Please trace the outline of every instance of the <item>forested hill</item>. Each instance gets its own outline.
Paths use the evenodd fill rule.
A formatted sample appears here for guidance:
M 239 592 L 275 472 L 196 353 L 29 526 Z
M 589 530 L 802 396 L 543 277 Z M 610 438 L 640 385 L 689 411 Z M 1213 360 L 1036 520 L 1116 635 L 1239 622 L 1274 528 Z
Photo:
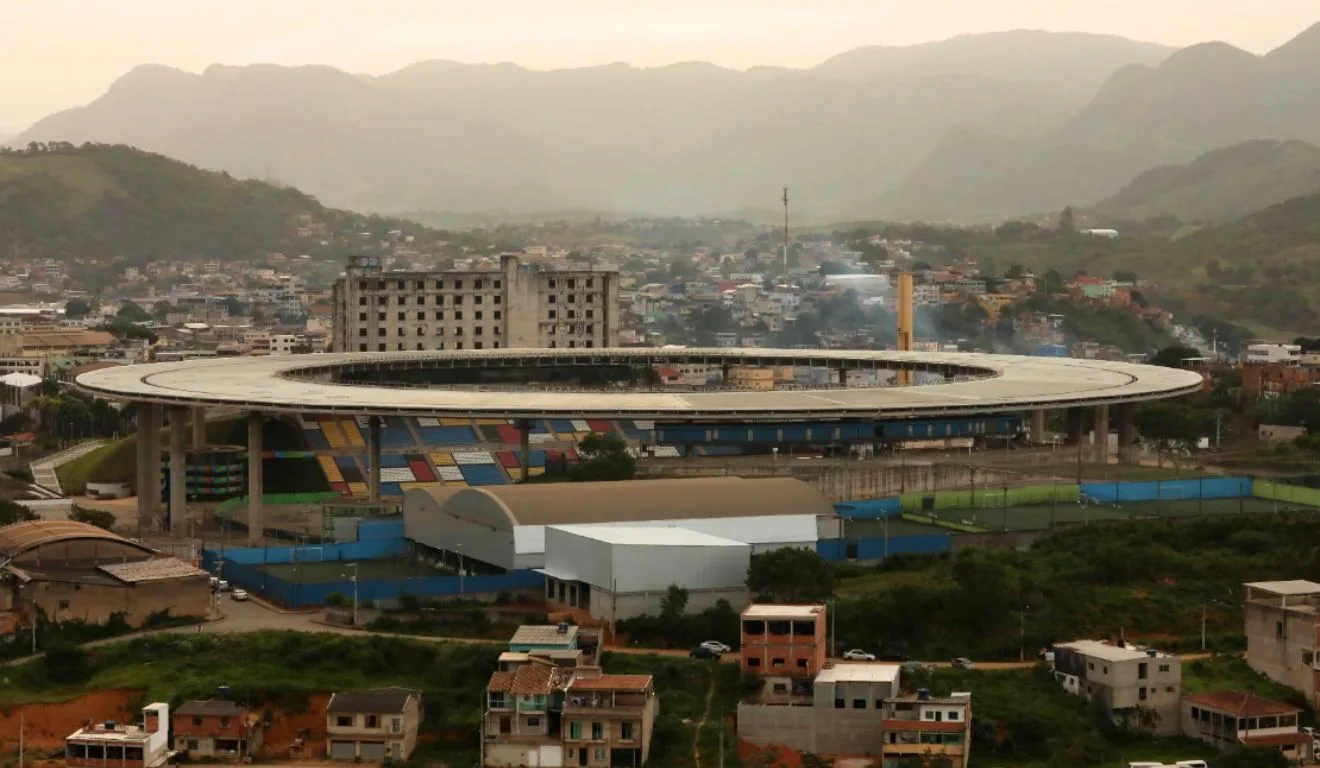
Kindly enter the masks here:
M 368 216 L 327 208 L 312 197 L 294 189 L 203 170 L 163 156 L 120 145 L 52 143 L 19 150 L 0 150 L 0 257 L 13 259 L 42 257 L 120 261 L 131 266 L 162 259 L 245 259 L 270 253 L 338 255 L 341 236 L 358 231 L 378 234 L 397 228 L 425 243 L 452 237 L 408 221 Z M 314 230 L 299 236 L 299 218 L 305 213 Z

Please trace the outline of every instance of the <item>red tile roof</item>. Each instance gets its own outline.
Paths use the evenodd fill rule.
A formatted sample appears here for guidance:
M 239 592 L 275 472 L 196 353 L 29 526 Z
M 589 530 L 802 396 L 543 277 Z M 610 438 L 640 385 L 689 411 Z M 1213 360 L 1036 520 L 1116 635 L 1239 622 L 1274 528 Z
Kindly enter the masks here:
M 602 675 L 595 678 L 582 678 L 574 679 L 568 687 L 568 691 L 611 690 L 645 691 L 651 684 L 652 675 Z
M 1258 717 L 1275 715 L 1298 714 L 1301 710 L 1297 707 L 1238 691 L 1217 691 L 1184 696 L 1184 700 L 1203 707 L 1233 714 L 1239 717 Z

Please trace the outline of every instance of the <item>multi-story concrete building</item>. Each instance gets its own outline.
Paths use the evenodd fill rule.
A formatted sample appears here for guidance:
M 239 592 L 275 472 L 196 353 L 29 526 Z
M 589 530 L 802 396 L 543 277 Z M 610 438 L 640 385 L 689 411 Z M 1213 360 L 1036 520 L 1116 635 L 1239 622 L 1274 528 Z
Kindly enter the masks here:
M 217 759 L 237 762 L 257 754 L 260 750 L 263 730 L 261 718 L 231 700 L 199 700 L 184 702 L 172 715 L 171 727 L 175 750 L 191 759 Z
M 1071 693 L 1093 700 L 1101 700 L 1115 719 L 1126 719 L 1129 725 L 1171 736 L 1180 732 L 1181 662 L 1178 657 L 1152 649 L 1146 649 L 1094 640 L 1083 640 L 1054 646 L 1054 669 L 1056 679 Z
M 889 698 L 884 701 L 883 742 L 881 752 L 883 765 L 903 764 L 914 759 L 923 759 L 930 765 L 945 765 L 951 768 L 965 768 L 970 758 L 972 736 L 971 729 L 972 716 L 970 692 L 956 692 L 947 697 L 932 697 L 926 690 L 918 690 L 915 695 Z
M 743 671 L 766 678 L 768 688 L 772 691 L 781 685 L 786 693 L 792 693 L 793 683 L 812 680 L 824 667 L 827 659 L 826 605 L 772 605 L 759 604 L 748 606 L 741 615 L 741 664 Z
M 580 667 L 567 687 L 563 716 L 566 727 L 564 731 L 564 765 L 589 766 L 596 768 L 640 768 L 648 758 L 651 737 L 658 708 L 658 702 L 651 675 L 621 675 L 601 674 L 598 667 Z
M 1244 631 L 1247 641 L 1247 660 L 1251 668 L 1275 681 L 1304 693 L 1313 704 L 1320 702 L 1316 650 L 1320 640 L 1320 583 L 1303 580 L 1245 583 L 1244 618 Z
M 334 285 L 332 302 L 334 310 L 334 351 L 377 352 L 392 351 L 527 348 L 600 348 L 616 346 L 619 332 L 618 275 L 616 271 L 562 270 L 521 263 L 516 256 L 504 255 L 498 271 L 384 272 L 377 257 L 353 257 L 345 274 Z
M 398 687 L 390 687 L 359 692 L 333 694 L 326 709 L 327 756 L 332 760 L 366 761 L 407 760 L 416 746 L 418 729 L 422 718 L 422 697 L 419 691 Z
M 169 705 L 158 701 L 143 708 L 143 720 L 141 724 L 119 724 L 112 721 L 101 721 L 80 728 L 65 739 L 65 764 L 82 768 L 154 768 L 165 764 L 169 757 Z

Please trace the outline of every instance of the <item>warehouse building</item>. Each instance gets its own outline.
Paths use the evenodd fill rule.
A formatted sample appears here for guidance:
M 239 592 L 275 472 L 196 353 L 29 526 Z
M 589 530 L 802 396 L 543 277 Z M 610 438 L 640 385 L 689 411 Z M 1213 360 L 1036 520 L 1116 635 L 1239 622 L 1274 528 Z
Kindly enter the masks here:
M 546 567 L 546 526 L 573 525 L 681 528 L 750 545 L 752 554 L 785 547 L 815 548 L 822 531 L 837 530 L 839 520 L 830 502 L 808 484 L 792 478 L 743 479 L 735 476 L 616 482 L 440 488 L 408 491 L 404 504 L 406 537 L 420 545 L 447 552 L 510 571 Z
M 210 610 L 212 595 L 207 572 L 171 556 L 159 556 L 152 549 L 95 526 L 75 521 L 25 521 L 0 528 L 0 610 L 21 614 L 20 624 L 30 623 L 33 606 L 50 621 L 82 620 L 90 624 L 103 624 L 119 613 L 130 626 L 139 626 L 154 614 L 205 617 Z
M 590 612 L 591 616 L 611 622 L 646 614 L 659 615 L 669 585 L 679 585 L 688 591 L 688 611 L 697 612 L 714 606 L 720 599 L 730 602 L 736 611 L 748 602 L 746 580 L 751 554 L 750 544 L 679 527 L 588 526 L 552 526 L 545 528 L 546 564 L 540 571 L 546 576 L 546 597 L 550 601 Z

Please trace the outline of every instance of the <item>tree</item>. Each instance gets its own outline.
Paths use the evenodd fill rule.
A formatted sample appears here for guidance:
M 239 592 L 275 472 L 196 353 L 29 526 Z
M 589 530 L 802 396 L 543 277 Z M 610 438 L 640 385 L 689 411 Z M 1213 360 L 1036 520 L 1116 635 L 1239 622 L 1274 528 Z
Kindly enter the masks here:
M 114 514 L 104 510 L 75 507 L 69 516 L 70 520 L 92 525 L 109 531 L 113 531 L 116 521 Z
M 617 481 L 631 479 L 636 473 L 636 459 L 629 453 L 627 443 L 616 437 L 593 433 L 582 440 L 578 447 L 578 453 L 581 461 L 570 470 L 571 480 L 579 482 Z
M 1205 414 L 1182 403 L 1174 402 L 1152 402 L 1144 405 L 1138 414 L 1138 428 L 1143 438 L 1152 442 L 1156 447 L 1158 464 L 1162 466 L 1165 455 L 1174 452 L 1186 452 L 1193 449 L 1205 430 Z
M 1218 758 L 1214 761 L 1215 768 L 1287 768 L 1290 764 L 1287 758 L 1277 748 L 1254 748 L 1238 750 Z
M 91 309 L 89 304 L 85 299 L 75 298 L 68 301 L 65 307 L 65 317 L 68 319 L 80 319 L 84 318 L 90 313 Z
M 235 296 L 227 296 L 224 301 L 226 312 L 229 317 L 237 317 L 242 315 L 243 311 L 243 305 L 239 299 Z
M 1076 232 L 1076 228 L 1075 215 L 1072 207 L 1069 206 L 1064 208 L 1060 215 L 1058 225 L 1059 231 L 1067 233 Z
M 48 647 L 42 660 L 42 667 L 45 677 L 52 682 L 61 684 L 85 681 L 90 677 L 88 654 L 80 647 L 61 641 Z
M 13 501 L 5 500 L 0 500 L 0 525 L 7 525 L 19 522 L 34 521 L 40 517 L 26 507 Z
M 757 555 L 752 558 L 748 572 L 747 587 L 759 599 L 782 603 L 807 603 L 824 601 L 832 596 L 835 584 L 834 575 L 827 563 L 814 550 L 786 547 Z
M 151 319 L 151 315 L 139 305 L 131 301 L 124 301 L 120 306 L 115 317 L 131 322 L 143 322 Z
M 1185 367 L 1184 361 L 1190 358 L 1198 358 L 1202 356 L 1198 350 L 1181 344 L 1176 344 L 1162 349 L 1151 358 L 1150 363 L 1158 366 L 1174 368 L 1181 368 Z
M 685 614 L 689 599 L 689 594 L 687 590 L 675 584 L 671 584 L 667 589 L 666 594 L 661 603 L 660 617 L 662 621 L 671 622 L 677 620 Z

